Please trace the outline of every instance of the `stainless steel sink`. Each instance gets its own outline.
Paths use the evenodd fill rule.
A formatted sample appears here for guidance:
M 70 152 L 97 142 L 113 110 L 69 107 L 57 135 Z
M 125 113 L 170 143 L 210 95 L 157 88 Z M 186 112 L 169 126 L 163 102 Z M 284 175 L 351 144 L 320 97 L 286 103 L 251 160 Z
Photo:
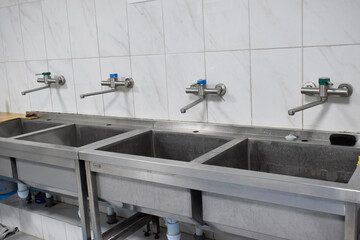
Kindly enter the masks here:
M 43 143 L 47 143 L 66 146 L 75 147 L 80 147 L 120 134 L 130 130 L 129 129 L 115 128 L 111 127 L 99 126 L 94 126 L 73 124 L 68 126 L 63 127 L 23 137 L 17 139 L 23 140 Z
M 0 124 L 0 137 L 8 138 L 20 135 L 37 131 L 56 126 L 61 125 L 58 123 L 56 123 L 31 120 L 23 119 L 13 119 L 15 120 L 11 120 L 1 123 Z
M 122 153 L 150 157 L 175 160 L 186 162 L 189 162 L 202 155 L 230 141 L 231 138 L 185 133 L 180 133 L 156 131 L 147 131 L 147 132 L 137 135 L 104 147 L 97 149 L 104 151 Z
M 204 164 L 263 172 L 300 177 L 330 181 L 334 182 L 347 183 L 356 169 L 357 160 L 360 153 L 360 149 L 349 147 L 336 146 L 295 142 L 288 142 L 267 140 L 251 139 L 247 139 L 217 156 L 205 162 Z

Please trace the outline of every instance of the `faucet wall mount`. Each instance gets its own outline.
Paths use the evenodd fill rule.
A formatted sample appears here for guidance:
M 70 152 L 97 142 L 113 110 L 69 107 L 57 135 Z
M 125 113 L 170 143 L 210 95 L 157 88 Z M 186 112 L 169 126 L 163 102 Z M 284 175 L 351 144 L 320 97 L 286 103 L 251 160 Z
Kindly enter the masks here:
M 201 79 L 196 82 L 198 83 L 193 84 L 188 88 L 186 88 L 185 92 L 191 94 L 198 95 L 199 99 L 191 103 L 180 109 L 181 114 L 182 113 L 186 113 L 187 110 L 193 107 L 206 99 L 206 95 L 211 94 L 215 94 L 221 97 L 225 95 L 226 91 L 226 87 L 224 84 L 220 83 L 215 86 L 215 88 L 207 88 L 206 85 L 206 80 Z
M 42 76 L 41 78 L 37 78 L 37 82 L 46 84 L 45 86 L 28 90 L 21 92 L 22 95 L 27 95 L 25 94 L 29 93 L 45 89 L 50 88 L 51 84 L 56 84 L 60 86 L 64 85 L 66 81 L 64 77 L 65 76 L 59 75 L 61 76 L 54 76 L 52 79 L 51 74 L 51 72 L 44 72 L 42 73 L 38 73 L 34 75 L 37 76 Z
M 105 81 L 101 81 L 101 85 L 104 86 L 108 86 L 111 88 L 110 90 L 100 91 L 84 94 L 82 94 L 81 93 L 80 98 L 84 98 L 90 96 L 91 96 L 108 93 L 113 92 L 115 92 L 119 90 L 119 87 L 132 88 L 134 85 L 134 80 L 131 78 L 126 78 L 122 77 L 121 79 L 118 78 L 118 74 L 116 73 L 112 74 L 110 74 L 110 78 Z
M 291 109 L 288 112 L 289 115 L 294 115 L 296 112 L 304 110 L 324 103 L 327 102 L 329 96 L 333 95 L 336 96 L 345 97 L 349 97 L 351 96 L 353 92 L 353 88 L 351 84 L 345 83 L 340 84 L 337 88 L 332 88 L 333 84 L 333 83 L 330 82 L 330 78 L 323 77 L 325 78 L 319 78 L 319 87 L 316 87 L 316 84 L 312 82 L 306 82 L 301 89 L 301 93 L 310 96 L 319 95 L 319 100 L 314 102 L 309 103 L 302 106 Z

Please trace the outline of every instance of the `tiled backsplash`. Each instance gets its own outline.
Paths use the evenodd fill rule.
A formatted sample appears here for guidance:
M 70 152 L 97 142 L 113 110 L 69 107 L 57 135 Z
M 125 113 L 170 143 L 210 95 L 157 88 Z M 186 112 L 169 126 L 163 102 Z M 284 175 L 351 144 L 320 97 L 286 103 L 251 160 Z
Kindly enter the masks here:
M 314 129 L 360 132 L 360 0 L 159 0 L 130 3 L 125 0 L 0 0 L 0 110 L 21 113 L 32 110 L 112 116 L 222 123 L 242 125 Z M 300 89 L 304 82 L 314 81 L 323 76 L 329 76 L 336 87 L 341 82 L 352 83 L 355 93 L 349 98 L 331 97 L 327 103 L 289 117 L 286 110 L 314 100 L 314 97 L 301 96 Z M 185 93 L 185 88 L 200 78 L 206 78 L 210 87 L 222 82 L 229 88 L 223 100 L 212 96 L 183 115 L 179 109 L 197 97 Z M 100 81 L 115 72 L 124 77 L 133 77 L 136 85 L 131 90 L 80 99 L 79 94 L 101 90 Z M 33 73 L 51 71 L 54 75 L 59 74 L 66 76 L 66 85 L 60 88 L 52 88 L 22 96 L 20 91 L 39 86 Z

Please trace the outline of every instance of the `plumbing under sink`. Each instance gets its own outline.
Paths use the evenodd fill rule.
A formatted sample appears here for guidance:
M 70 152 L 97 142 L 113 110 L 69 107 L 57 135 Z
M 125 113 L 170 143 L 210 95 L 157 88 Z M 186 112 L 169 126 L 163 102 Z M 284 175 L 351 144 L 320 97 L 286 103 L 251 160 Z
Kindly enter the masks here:
M 286 142 L 266 140 L 251 139 L 247 139 L 207 161 L 203 164 L 225 167 L 249 170 L 270 173 L 293 176 L 344 183 L 347 183 L 356 169 L 356 165 L 360 154 L 360 149 L 356 148 L 326 145 L 303 143 Z
M 73 124 L 68 126 L 62 127 L 55 129 L 24 137 L 19 138 L 17 139 L 23 140 L 37 142 L 53 144 L 67 146 L 75 147 L 79 147 L 101 140 L 129 131 L 128 129 L 115 128 L 111 127 L 93 126 Z
M 0 124 L 0 137 L 8 138 L 20 135 L 37 131 L 56 126 L 61 125 L 58 123 L 54 123 L 38 121 L 33 120 L 21 119 L 13 119 L 15 120 L 11 120 L 1 123 Z
M 154 131 L 149 131 L 144 133 L 140 134 L 101 148 L 97 150 L 144 156 L 149 157 L 175 160 L 189 162 L 202 155 L 232 140 L 228 138 L 223 138 L 216 136 L 211 136 L 195 134 Z

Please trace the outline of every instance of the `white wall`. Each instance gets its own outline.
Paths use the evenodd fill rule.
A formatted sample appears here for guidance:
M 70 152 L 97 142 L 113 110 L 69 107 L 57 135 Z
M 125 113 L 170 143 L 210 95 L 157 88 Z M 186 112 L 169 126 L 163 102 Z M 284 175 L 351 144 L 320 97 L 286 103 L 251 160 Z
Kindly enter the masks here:
M 27 110 L 35 110 L 126 117 L 194 121 L 243 125 L 301 128 L 360 132 L 360 126 L 360 4 L 360 0 L 157 0 L 131 4 L 124 0 L 20 0 L 0 0 L 0 111 L 6 111 L 22 113 Z M 315 100 L 311 97 L 304 97 L 299 93 L 303 82 L 314 81 L 323 76 L 329 76 L 336 87 L 341 82 L 352 83 L 355 93 L 348 99 L 333 98 L 326 104 L 292 116 L 287 116 L 287 109 Z M 220 82 L 225 83 L 229 89 L 223 100 L 209 95 L 208 101 L 196 106 L 185 114 L 180 114 L 180 108 L 197 98 L 184 93 L 185 88 L 200 78 L 206 78 L 210 87 Z M 124 77 L 133 76 L 136 86 L 129 91 L 79 99 L 81 93 L 101 90 L 100 81 L 115 72 Z M 44 71 L 65 75 L 67 82 L 64 87 L 45 90 L 24 96 L 19 93 L 23 90 L 39 86 L 33 73 Z

